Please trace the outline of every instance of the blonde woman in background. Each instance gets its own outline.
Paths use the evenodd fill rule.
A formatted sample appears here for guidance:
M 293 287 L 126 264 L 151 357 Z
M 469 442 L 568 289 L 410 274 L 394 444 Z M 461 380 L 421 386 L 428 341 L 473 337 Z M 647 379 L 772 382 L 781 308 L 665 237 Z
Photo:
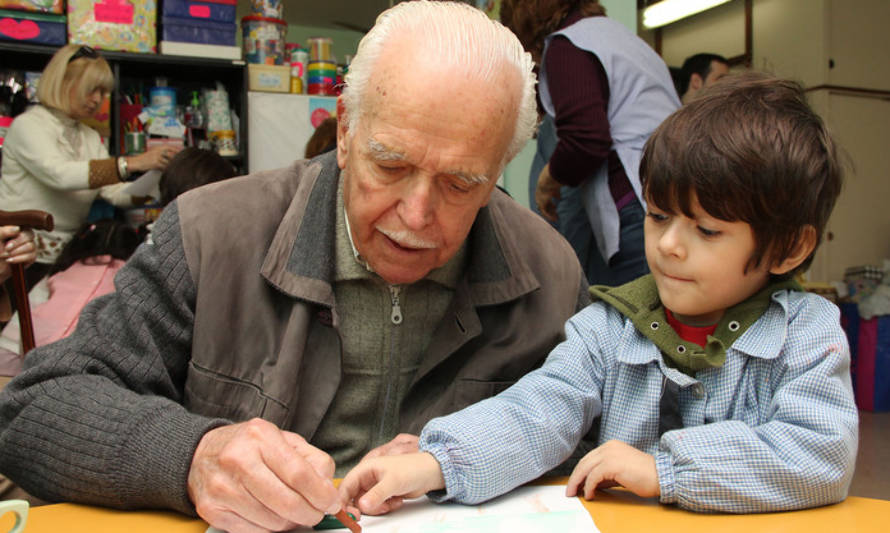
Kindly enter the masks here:
M 132 173 L 154 169 L 163 170 L 177 150 L 169 148 L 156 148 L 139 155 L 112 158 L 97 132 L 79 121 L 94 115 L 113 88 L 114 78 L 108 63 L 92 47 L 68 44 L 56 52 L 42 73 L 37 94 L 40 102 L 17 117 L 10 128 L 3 147 L 2 174 L 0 181 L 0 210 L 40 209 L 52 213 L 55 223 L 54 231 L 34 231 L 37 248 L 36 264 L 26 272 L 29 288 L 44 275 L 76 230 L 86 221 L 91 204 L 98 196 L 115 206 L 128 207 L 134 205 L 134 197 L 123 192 L 124 182 Z

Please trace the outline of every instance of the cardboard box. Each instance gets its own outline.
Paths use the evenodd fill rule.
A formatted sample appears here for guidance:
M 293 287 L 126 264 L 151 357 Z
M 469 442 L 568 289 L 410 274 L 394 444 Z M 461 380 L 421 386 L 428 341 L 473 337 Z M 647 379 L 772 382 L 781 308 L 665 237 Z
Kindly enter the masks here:
M 249 86 L 250 91 L 280 92 L 285 93 L 289 92 L 290 86 L 290 67 L 282 65 L 248 64 Z

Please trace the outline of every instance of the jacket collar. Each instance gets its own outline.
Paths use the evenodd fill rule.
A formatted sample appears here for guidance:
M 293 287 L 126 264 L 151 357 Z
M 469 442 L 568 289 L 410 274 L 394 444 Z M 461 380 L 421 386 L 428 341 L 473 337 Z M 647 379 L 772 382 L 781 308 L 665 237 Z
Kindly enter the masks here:
M 771 284 L 753 297 L 729 309 L 721 320 L 715 333 L 726 339 L 729 347 L 748 356 L 763 359 L 773 359 L 778 356 L 785 341 L 789 310 L 789 295 L 791 291 L 803 289 L 795 282 L 779 282 Z M 623 286 L 614 288 L 599 286 L 591 287 L 591 296 L 608 304 L 630 320 L 626 323 L 621 347 L 617 350 L 616 359 L 624 364 L 645 364 L 660 359 L 658 349 L 642 349 L 643 345 L 652 346 L 642 330 L 654 321 L 663 320 L 663 309 L 650 274 Z M 743 328 L 740 335 L 732 335 L 729 327 L 732 322 L 745 323 L 744 315 L 750 315 L 752 301 L 766 296 L 770 301 L 765 310 L 757 312 L 757 316 L 748 318 L 750 326 Z M 666 323 L 660 325 L 670 328 Z M 693 345 L 686 345 L 690 350 Z
M 264 259 L 261 272 L 266 279 L 287 295 L 328 306 L 333 306 L 333 282 L 335 278 L 335 249 L 337 192 L 341 174 L 333 151 L 306 162 L 297 162 L 293 171 L 300 171 L 300 165 L 304 165 L 294 197 L 278 227 Z M 467 285 L 470 299 L 475 306 L 496 305 L 513 300 L 538 288 L 540 284 L 517 250 L 514 243 L 504 237 L 512 232 L 505 219 L 504 203 L 512 200 L 496 188 L 488 205 L 480 209 L 467 240 L 467 268 L 462 278 Z

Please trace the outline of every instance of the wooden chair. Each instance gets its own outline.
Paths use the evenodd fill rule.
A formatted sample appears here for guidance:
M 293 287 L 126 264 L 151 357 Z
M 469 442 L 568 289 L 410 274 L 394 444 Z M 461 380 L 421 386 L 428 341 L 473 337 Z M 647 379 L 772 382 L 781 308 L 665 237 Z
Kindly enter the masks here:
M 22 347 L 22 354 L 26 353 L 35 347 L 35 339 L 23 264 L 10 264 L 12 271 L 12 280 L 16 306 L 19 316 Z M 36 229 L 50 232 L 54 226 L 52 215 L 46 212 L 38 210 L 13 211 L 15 212 L 0 211 L 0 225 L 11 225 L 18 226 L 24 229 Z

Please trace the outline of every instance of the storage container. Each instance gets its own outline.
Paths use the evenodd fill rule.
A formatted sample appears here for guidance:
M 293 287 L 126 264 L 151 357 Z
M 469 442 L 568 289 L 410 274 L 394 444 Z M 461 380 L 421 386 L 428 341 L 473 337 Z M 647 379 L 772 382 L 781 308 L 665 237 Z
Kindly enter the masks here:
M 279 92 L 289 92 L 290 84 L 290 68 L 286 66 L 255 64 L 248 64 L 249 90 L 254 91 Z
M 236 23 L 236 0 L 164 0 L 161 6 L 161 13 L 162 17 L 170 17 L 187 18 L 205 21 L 210 21 L 228 23 Z
M 175 41 L 216 45 L 233 46 L 236 41 L 237 24 L 232 23 L 225 23 L 199 20 L 190 18 L 168 17 L 162 17 L 161 37 L 162 41 Z
M 0 10 L 11 9 L 51 14 L 64 15 L 64 4 L 63 0 L 0 0 Z
M 70 43 L 85 44 L 101 49 L 149 53 L 156 51 L 156 32 L 157 2 L 153 0 L 68 0 L 68 39 Z
M 0 10 L 0 39 L 12 41 L 36 43 L 52 45 L 65 45 L 67 36 L 66 31 L 66 17 L 62 15 L 51 15 L 33 12 Z
M 242 26 L 242 42 L 245 60 L 249 63 L 273 65 L 282 65 L 285 61 L 285 40 L 287 25 L 285 21 L 278 19 L 251 15 L 243 17 L 241 22 Z
M 282 0 L 251 0 L 251 14 L 264 17 L 269 17 L 281 19 L 283 18 L 283 4 Z

